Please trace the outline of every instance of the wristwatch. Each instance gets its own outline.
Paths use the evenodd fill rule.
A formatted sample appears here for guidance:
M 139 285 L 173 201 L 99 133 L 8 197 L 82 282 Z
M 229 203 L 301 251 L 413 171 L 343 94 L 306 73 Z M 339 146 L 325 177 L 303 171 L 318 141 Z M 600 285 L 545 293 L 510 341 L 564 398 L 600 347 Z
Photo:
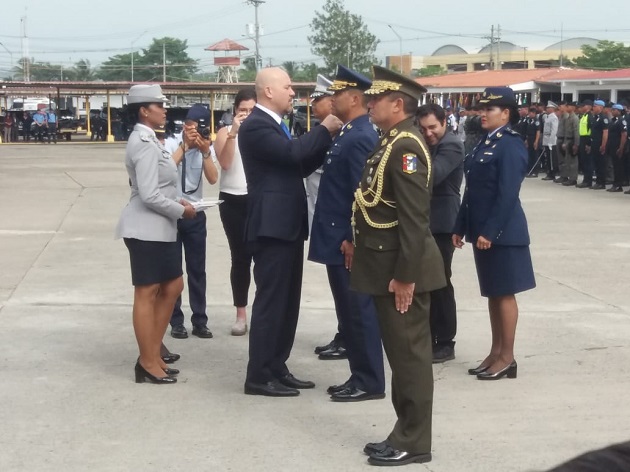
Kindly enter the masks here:
M 211 155 L 211 151 L 206 152 L 208 153 L 202 153 L 202 156 L 204 160 L 209 158 Z

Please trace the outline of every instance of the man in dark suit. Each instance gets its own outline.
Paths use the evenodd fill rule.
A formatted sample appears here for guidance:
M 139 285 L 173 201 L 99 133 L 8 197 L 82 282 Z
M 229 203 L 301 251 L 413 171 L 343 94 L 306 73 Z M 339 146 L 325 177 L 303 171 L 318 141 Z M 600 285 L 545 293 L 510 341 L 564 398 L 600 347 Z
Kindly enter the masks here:
M 309 252 L 309 260 L 325 264 L 334 301 L 340 334 L 346 349 L 351 375 L 345 383 L 327 388 L 332 400 L 339 402 L 351 402 L 383 398 L 385 386 L 382 348 L 375 307 L 371 296 L 350 290 L 350 272 L 354 250 L 351 223 L 353 195 L 359 182 L 368 155 L 378 140 L 378 136 L 369 120 L 363 91 L 371 87 L 371 80 L 339 64 L 335 79 L 328 89 L 334 92 L 332 99 L 332 112 L 345 123 L 341 131 L 335 138 L 324 163 L 319 192 L 314 214 Z
M 289 76 L 280 68 L 268 68 L 260 71 L 256 78 L 257 106 L 242 124 L 238 136 L 248 187 L 248 206 L 245 237 L 254 258 L 254 276 L 257 288 L 252 310 L 249 343 L 249 360 L 244 390 L 246 394 L 274 396 L 297 396 L 300 388 L 314 388 L 314 382 L 297 380 L 285 366 L 293 345 L 298 318 L 301 294 L 304 241 L 308 235 L 307 205 L 303 179 L 322 164 L 333 134 L 340 128 L 341 122 L 331 114 L 309 133 L 292 140 L 287 126 L 282 120 L 282 115 L 292 110 L 294 94 Z
M 359 187 L 356 191 L 353 210 L 355 250 L 351 276 L 351 288 L 373 295 L 384 347 L 392 372 L 392 402 L 398 419 L 386 441 L 366 444 L 364 451 L 369 456 L 368 463 L 389 466 L 431 461 L 431 435 L 433 384 L 431 338 L 429 318 L 430 292 L 446 285 L 441 255 L 429 228 L 430 204 L 433 175 L 428 149 L 413 121 L 419 99 L 426 89 L 411 79 L 379 66 L 374 66 L 374 79 L 371 88 L 365 92 L 371 98 L 368 104 L 370 118 L 384 133 L 381 140 L 368 158 Z
M 431 201 L 431 211 L 430 228 L 443 258 L 447 285 L 443 288 L 431 292 L 430 320 L 433 345 L 433 363 L 441 363 L 455 358 L 454 348 L 457 325 L 454 289 L 451 282 L 451 267 L 454 250 L 451 238 L 461 201 L 460 190 L 463 178 L 464 148 L 463 143 L 452 134 L 447 132 L 446 118 L 443 108 L 436 104 L 429 104 L 420 107 L 417 113 L 419 127 L 429 147 L 433 172 L 433 191 Z

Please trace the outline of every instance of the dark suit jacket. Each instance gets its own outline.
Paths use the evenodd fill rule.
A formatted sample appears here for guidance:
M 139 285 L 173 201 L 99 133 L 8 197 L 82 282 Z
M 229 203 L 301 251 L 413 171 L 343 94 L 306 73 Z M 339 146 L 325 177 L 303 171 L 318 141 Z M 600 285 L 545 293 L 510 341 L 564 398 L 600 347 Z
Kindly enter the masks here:
M 343 240 L 352 241 L 351 210 L 355 191 L 358 187 L 367 158 L 378 140 L 378 135 L 371 124 L 367 115 L 363 115 L 348 123 L 335 139 L 327 154 L 324 164 L 313 221 L 309 249 L 309 260 L 330 265 L 344 265 L 344 255 L 339 251 Z
M 519 199 L 520 186 L 527 172 L 528 154 L 521 137 L 514 131 L 507 127 L 499 130 L 491 137 L 481 141 L 465 161 L 466 187 L 455 227 L 453 232 L 459 235 L 465 235 L 467 241 L 474 244 L 480 235 L 497 245 L 528 245 L 530 242 L 526 218 Z
M 277 122 L 268 114 L 256 107 L 250 116 L 243 123 L 238 133 L 239 145 L 244 167 L 248 188 L 248 208 L 245 233 L 245 240 L 249 242 L 257 241 L 261 238 L 271 238 L 286 241 L 295 241 L 308 238 L 307 205 L 303 179 L 321 165 L 331 141 L 330 133 L 322 126 L 316 126 L 312 131 L 297 138 L 290 140 Z
M 464 160 L 464 146 L 458 136 L 448 131 L 436 146 L 430 149 L 433 172 L 433 190 L 431 202 L 431 217 L 430 226 L 432 234 L 445 233 L 451 233 L 455 223 L 461 202 L 460 191 L 463 178 Z

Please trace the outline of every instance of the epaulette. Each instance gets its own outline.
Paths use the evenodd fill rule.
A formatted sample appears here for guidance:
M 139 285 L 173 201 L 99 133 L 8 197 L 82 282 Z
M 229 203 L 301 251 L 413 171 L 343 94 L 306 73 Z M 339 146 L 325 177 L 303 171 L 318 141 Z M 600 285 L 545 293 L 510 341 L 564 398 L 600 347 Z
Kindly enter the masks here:
M 146 133 L 141 133 L 139 137 L 140 137 L 141 141 L 146 142 L 151 142 L 151 135 L 150 135 Z
M 509 127 L 506 127 L 505 130 L 505 132 L 510 134 L 520 136 L 520 134 L 516 131 Z

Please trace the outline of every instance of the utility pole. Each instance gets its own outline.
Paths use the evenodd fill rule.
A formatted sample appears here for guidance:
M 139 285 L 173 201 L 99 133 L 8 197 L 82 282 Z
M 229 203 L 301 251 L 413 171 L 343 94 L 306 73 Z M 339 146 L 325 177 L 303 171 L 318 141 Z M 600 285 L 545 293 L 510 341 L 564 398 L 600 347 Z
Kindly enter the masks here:
M 394 29 L 390 24 L 387 25 L 397 37 L 399 41 L 399 48 L 400 66 L 399 73 L 403 75 L 403 65 L 402 44 L 402 38 Z
M 494 25 L 492 25 L 491 28 L 490 45 L 490 49 L 489 64 L 490 70 L 493 70 L 494 68 L 493 52 L 494 46 Z
M 30 81 L 30 65 L 29 52 L 27 30 L 27 19 L 26 15 L 21 18 L 22 34 L 22 50 L 23 74 L 25 83 Z
M 166 82 L 166 58 L 165 41 L 163 41 L 162 50 L 163 48 L 163 77 L 162 81 L 165 82 Z
M 148 30 L 146 30 L 138 36 L 135 40 L 131 42 L 131 82 L 135 81 L 134 80 L 134 58 L 135 52 L 134 45 L 140 38 L 146 34 Z
M 500 23 L 497 27 L 497 40 L 496 38 L 497 44 L 497 48 L 496 59 L 497 57 L 496 64 L 496 68 L 497 70 L 501 69 L 500 54 L 500 48 L 501 30 Z
M 260 27 L 258 13 L 258 8 L 261 4 L 266 3 L 264 0 L 247 0 L 247 2 L 255 7 L 255 24 L 254 26 L 256 54 L 256 58 L 255 62 L 257 72 L 262 66 L 262 59 L 260 53 Z
M 561 69 L 563 66 L 563 23 L 561 23 L 560 34 L 560 56 L 559 60 Z

